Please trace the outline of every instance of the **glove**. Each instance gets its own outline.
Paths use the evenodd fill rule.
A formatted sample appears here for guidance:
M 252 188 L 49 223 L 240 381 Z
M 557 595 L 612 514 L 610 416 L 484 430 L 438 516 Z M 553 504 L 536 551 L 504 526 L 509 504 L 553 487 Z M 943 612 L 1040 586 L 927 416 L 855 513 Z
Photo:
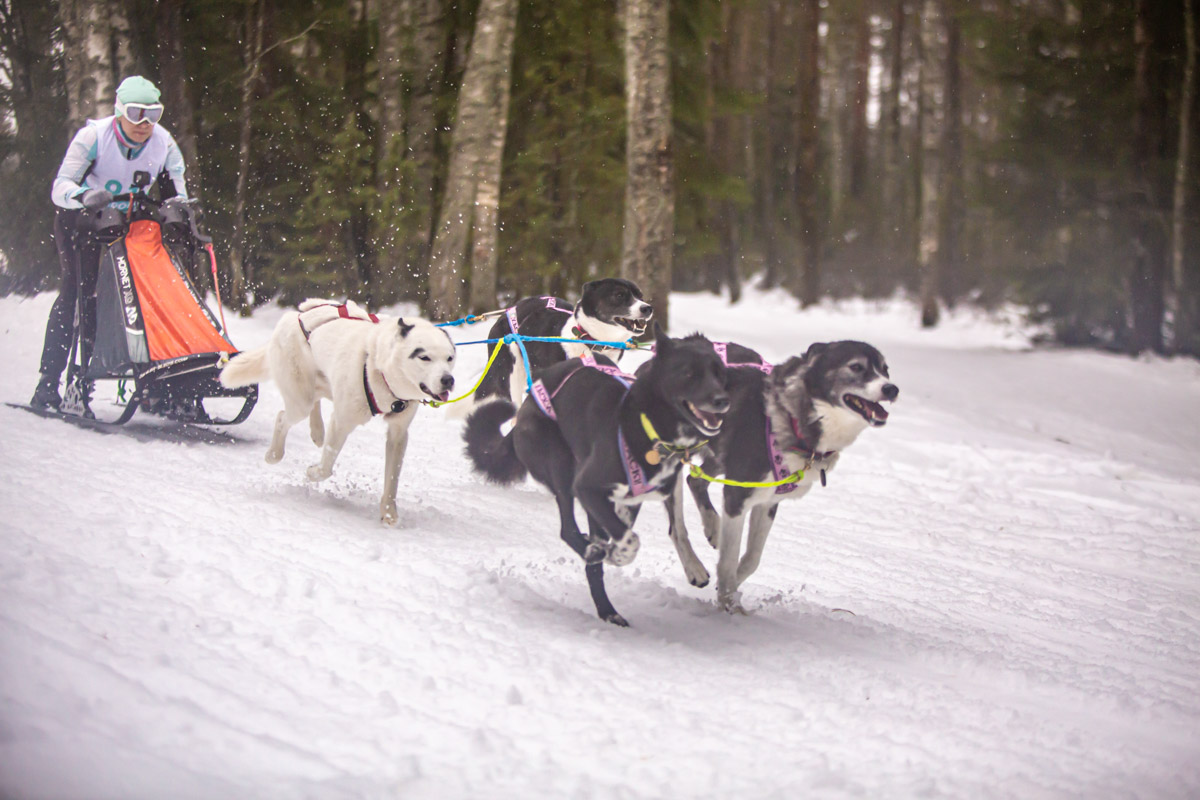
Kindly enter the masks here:
M 82 195 L 81 200 L 84 207 L 90 211 L 96 211 L 106 206 L 112 202 L 113 198 L 113 194 L 105 189 L 89 189 Z

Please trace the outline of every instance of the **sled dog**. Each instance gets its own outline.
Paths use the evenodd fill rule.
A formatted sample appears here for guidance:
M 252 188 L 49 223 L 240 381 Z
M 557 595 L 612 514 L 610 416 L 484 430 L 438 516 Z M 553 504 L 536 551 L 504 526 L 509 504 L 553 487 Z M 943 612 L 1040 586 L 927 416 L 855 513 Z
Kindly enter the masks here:
M 488 339 L 499 339 L 510 333 L 532 336 L 579 340 L 564 343 L 546 342 L 524 342 L 533 373 L 556 363 L 591 351 L 602 352 L 618 362 L 624 350 L 587 344 L 590 342 L 626 342 L 644 332 L 653 315 L 653 307 L 644 301 L 640 289 L 631 281 L 615 278 L 605 278 L 586 283 L 582 288 L 579 302 L 574 305 L 558 297 L 533 297 L 522 299 L 496 320 L 488 334 Z M 488 356 L 496 346 L 503 348 L 474 394 L 473 403 L 478 404 L 492 397 L 510 398 L 515 406 L 520 404 L 527 387 L 524 363 L 518 345 L 497 343 L 488 344 Z
M 299 421 L 309 418 L 312 441 L 322 449 L 319 463 L 309 466 L 306 476 L 315 482 L 328 478 L 350 431 L 381 414 L 387 425 L 383 495 L 380 504 L 381 520 L 390 525 L 397 521 L 396 498 L 397 484 L 408 440 L 408 429 L 422 399 L 447 400 L 454 383 L 452 375 L 456 348 L 444 330 L 423 319 L 375 317 L 354 304 L 339 305 L 325 300 L 308 300 L 279 320 L 267 345 L 237 354 L 221 372 L 220 382 L 230 388 L 274 379 L 283 397 L 284 407 L 276 417 L 272 440 L 264 458 L 274 464 L 283 458 L 287 433 Z M 321 397 L 333 402 L 327 430 L 324 425 L 320 407 Z
M 599 618 L 623 626 L 628 624 L 609 601 L 604 584 L 603 562 L 621 566 L 631 563 L 639 550 L 639 536 L 631 529 L 645 500 L 664 501 L 675 493 L 683 453 L 718 433 L 730 401 L 725 386 L 725 369 L 708 340 L 697 333 L 684 339 L 670 339 L 655 326 L 657 355 L 640 370 L 636 380 L 618 371 L 614 363 L 603 355 L 573 358 L 541 371 L 532 393 L 522 403 L 512 430 L 503 436 L 499 427 L 515 414 L 516 407 L 502 398 L 479 407 L 467 420 L 464 436 L 467 454 L 475 469 L 495 483 L 511 484 L 530 474 L 554 493 L 560 514 L 560 536 L 584 561 L 587 580 Z M 588 516 L 589 535 L 585 537 L 577 526 L 573 507 L 577 497 Z
M 742 613 L 739 587 L 757 568 L 780 501 L 804 497 L 817 481 L 823 485 L 842 453 L 867 427 L 885 426 L 889 415 L 880 402 L 896 400 L 900 389 L 891 381 L 884 356 L 873 346 L 855 340 L 812 344 L 804 354 L 771 368 L 755 351 L 732 343 L 717 345 L 722 360 L 727 366 L 730 408 L 722 428 L 705 449 L 700 468 L 707 474 L 739 482 L 774 483 L 803 470 L 803 478 L 774 487 L 723 486 L 723 510 L 719 515 L 709 498 L 707 480 L 689 475 L 686 482 L 700 510 L 706 538 L 718 550 L 717 587 L 719 605 L 728 611 Z M 685 546 L 677 545 L 685 571 L 695 585 L 704 585 L 708 577 L 701 562 L 684 557 L 692 552 L 683 523 L 681 492 L 676 494 L 668 513 L 672 538 L 682 540 Z M 740 557 L 743 523 L 750 516 L 745 554 Z

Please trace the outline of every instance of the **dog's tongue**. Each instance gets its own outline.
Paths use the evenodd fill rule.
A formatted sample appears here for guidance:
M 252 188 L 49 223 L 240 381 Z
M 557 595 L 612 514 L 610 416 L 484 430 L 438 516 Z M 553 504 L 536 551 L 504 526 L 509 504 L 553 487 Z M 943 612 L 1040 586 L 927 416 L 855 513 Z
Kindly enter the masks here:
M 437 395 L 437 399 L 441 402 L 446 402 L 449 400 L 450 394 L 448 391 L 444 391 Z

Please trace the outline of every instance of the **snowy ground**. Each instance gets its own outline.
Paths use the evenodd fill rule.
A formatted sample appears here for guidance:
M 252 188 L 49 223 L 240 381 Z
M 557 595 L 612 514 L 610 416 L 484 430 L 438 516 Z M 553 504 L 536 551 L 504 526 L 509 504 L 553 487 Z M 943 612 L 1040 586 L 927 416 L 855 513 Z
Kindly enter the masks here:
M 310 486 L 302 474 L 317 452 L 298 427 L 281 465 L 262 462 L 278 397 L 269 385 L 252 417 L 215 444 L 96 434 L 0 405 L 0 794 L 6 798 L 842 798 L 1195 798 L 1200 794 L 1200 367 L 1194 362 L 1130 359 L 1088 352 L 1028 351 L 1018 329 L 966 314 L 932 333 L 915 329 L 911 307 L 855 304 L 800 313 L 781 295 L 753 294 L 737 308 L 710 296 L 675 296 L 673 330 L 744 342 L 777 361 L 817 340 L 858 337 L 883 349 L 902 392 L 886 428 L 864 432 L 822 490 L 782 507 L 761 567 L 743 589 L 750 617 L 717 611 L 712 590 L 689 587 L 666 536 L 665 514 L 649 506 L 638 523 L 643 549 L 632 567 L 608 570 L 610 596 L 634 627 L 621 630 L 596 619 L 580 565 L 558 540 L 553 500 L 532 483 L 510 490 L 487 485 L 471 473 L 461 452 L 460 423 L 441 410 L 421 410 L 400 484 L 401 524 L 390 530 L 377 521 L 382 472 L 382 423 L 356 431 L 328 483 Z M 0 401 L 26 402 L 32 391 L 50 297 L 0 299 Z M 267 308 L 251 319 L 231 319 L 235 341 L 247 347 L 263 342 L 280 310 Z M 461 348 L 460 387 L 482 363 L 482 347 Z M 715 561 L 692 515 L 693 538 L 710 569 Z M 138 415 L 130 432 L 157 423 Z

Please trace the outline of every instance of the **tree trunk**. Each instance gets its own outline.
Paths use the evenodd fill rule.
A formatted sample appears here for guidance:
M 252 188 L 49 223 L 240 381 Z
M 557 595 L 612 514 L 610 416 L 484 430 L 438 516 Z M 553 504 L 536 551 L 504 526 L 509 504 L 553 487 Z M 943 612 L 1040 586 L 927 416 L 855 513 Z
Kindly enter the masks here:
M 1188 352 L 1197 352 L 1197 343 L 1193 342 L 1196 310 L 1196 296 L 1187 284 L 1184 266 L 1184 252 L 1185 246 L 1184 225 L 1187 214 L 1187 175 L 1189 166 L 1191 142 L 1191 125 L 1195 92 L 1195 78 L 1197 54 L 1197 44 L 1192 0 L 1184 0 L 1186 58 L 1183 75 L 1179 116 L 1180 121 L 1173 191 L 1171 269 L 1172 279 L 1172 308 L 1174 327 L 1173 347 L 1176 351 L 1183 349 Z
M 765 11 L 766 27 L 765 58 L 763 80 L 765 88 L 765 103 L 761 118 L 765 135 L 764 148 L 766 156 L 762 164 L 762 174 L 758 177 L 759 217 L 762 222 L 764 271 L 763 288 L 774 288 L 781 281 L 778 209 L 776 195 L 780 173 L 779 166 L 785 162 L 777 157 L 781 151 L 776 122 L 776 110 L 783 100 L 777 88 L 775 66 L 779 45 L 779 35 L 777 31 L 781 24 L 780 0 L 769 0 Z
M 1151 76 L 1155 45 L 1150 0 L 1135 0 L 1134 42 L 1135 46 L 1133 160 L 1133 212 L 1134 220 L 1132 264 L 1129 282 L 1131 317 L 1130 351 L 1134 353 L 1150 350 L 1161 352 L 1163 348 L 1162 325 L 1164 314 L 1165 252 L 1158 220 L 1153 162 L 1157 147 L 1156 103 L 1160 100 L 1155 94 L 1163 89 L 1155 86 Z
M 265 20 L 265 0 L 254 0 L 246 5 L 242 48 L 244 68 L 241 76 L 238 163 L 238 169 L 234 200 L 234 214 L 231 253 L 232 288 L 228 300 L 231 307 L 246 315 L 251 311 L 247 301 L 247 276 L 245 267 L 246 247 L 246 197 L 251 157 L 251 145 L 254 87 L 258 77 L 263 46 L 263 36 Z
M 378 113 L 376 159 L 376 191 L 379 205 L 376 215 L 377 233 L 375 237 L 377 260 L 372 295 L 382 297 L 386 292 L 385 283 L 395 285 L 398 268 L 402 262 L 401 239 L 401 212 L 404 202 L 402 175 L 405 151 L 404 132 L 405 127 L 402 76 L 405 65 L 404 60 L 406 21 L 411 14 L 411 0 L 378 0 L 378 45 L 377 54 L 378 92 Z
M 460 92 L 452 139 L 449 173 L 430 264 L 430 291 L 426 311 L 431 318 L 452 318 L 460 315 L 463 307 L 463 274 L 472 232 L 477 236 L 491 237 L 493 257 L 496 217 L 493 205 L 498 204 L 499 166 L 497 162 L 502 154 L 504 131 L 506 125 L 512 42 L 515 32 L 516 0 L 483 0 L 477 14 L 476 27 Z M 489 302 L 495 302 L 495 275 L 493 262 Z M 479 296 L 490 289 L 485 285 L 479 289 Z M 496 188 L 493 202 L 491 184 L 494 179 Z M 487 275 L 482 271 L 478 279 L 487 282 Z
M 627 134 L 625 207 L 622 253 L 622 275 L 637 284 L 655 308 L 655 318 L 665 329 L 669 324 L 669 303 L 674 237 L 674 159 L 672 139 L 672 100 L 670 91 L 669 32 L 669 0 L 626 0 L 624 24 L 625 85 Z
M 818 219 L 820 148 L 820 74 L 819 69 L 820 27 L 820 5 L 818 0 L 800 0 L 800 16 L 799 23 L 801 47 L 797 82 L 798 116 L 796 202 L 799 220 L 801 243 L 801 282 L 797 293 L 804 307 L 818 303 L 820 297 L 820 264 L 822 227 Z
M 435 100 L 442 88 L 442 77 L 447 56 L 445 22 L 446 8 L 443 0 L 415 0 L 416 4 L 413 36 L 414 54 L 414 76 L 410 94 L 407 139 L 407 157 L 411 164 L 412 185 L 408 194 L 413 210 L 414 223 L 406 247 L 409 269 L 412 276 L 427 274 L 436 205 L 436 148 L 438 125 L 435 110 Z
M 941 169 L 939 179 L 938 247 L 937 254 L 938 296 L 951 303 L 958 295 L 960 281 L 954 279 L 962 272 L 966 201 L 964 194 L 961 54 L 961 28 L 955 7 L 948 7 L 945 22 L 946 40 L 944 62 L 944 107 Z
M 903 163 L 904 154 L 901 110 L 901 91 L 903 78 L 905 29 L 905 0 L 893 0 L 889 84 L 883 100 L 884 105 L 885 145 L 884 163 L 885 223 L 889 229 L 889 237 L 895 250 L 907 253 L 907 248 L 901 246 L 907 239 L 910 217 L 907 211 L 908 183 Z
M 920 276 L 921 323 L 923 327 L 935 327 L 941 316 L 938 303 L 939 189 L 940 147 L 942 136 L 942 127 L 936 102 L 939 74 L 939 42 L 942 25 L 942 8 L 939 0 L 924 0 L 920 23 L 920 53 L 918 58 L 919 80 L 918 106 L 920 154 L 918 208 L 919 217 L 918 262 Z
M 177 142 L 184 157 L 187 170 L 187 182 L 189 194 L 198 197 L 200 190 L 198 161 L 199 157 L 195 121 L 195 108 L 189 88 L 182 53 L 184 38 L 182 27 L 182 14 L 183 0 L 158 0 L 156 11 L 157 52 L 159 67 L 160 87 L 168 116 L 165 121 Z
M 124 5 L 120 0 L 60 0 L 59 7 L 64 37 L 63 47 L 68 105 L 68 130 L 71 135 L 90 118 L 100 117 L 112 113 L 116 86 L 133 64 L 130 47 L 131 31 Z
M 849 195 L 855 207 L 855 213 L 860 215 L 861 211 L 857 206 L 863 198 L 867 184 L 868 168 L 868 132 L 867 109 L 869 94 L 869 71 L 871 55 L 871 31 L 870 14 L 866 3 L 862 2 L 855 12 L 855 35 L 853 60 L 852 109 L 849 156 Z

